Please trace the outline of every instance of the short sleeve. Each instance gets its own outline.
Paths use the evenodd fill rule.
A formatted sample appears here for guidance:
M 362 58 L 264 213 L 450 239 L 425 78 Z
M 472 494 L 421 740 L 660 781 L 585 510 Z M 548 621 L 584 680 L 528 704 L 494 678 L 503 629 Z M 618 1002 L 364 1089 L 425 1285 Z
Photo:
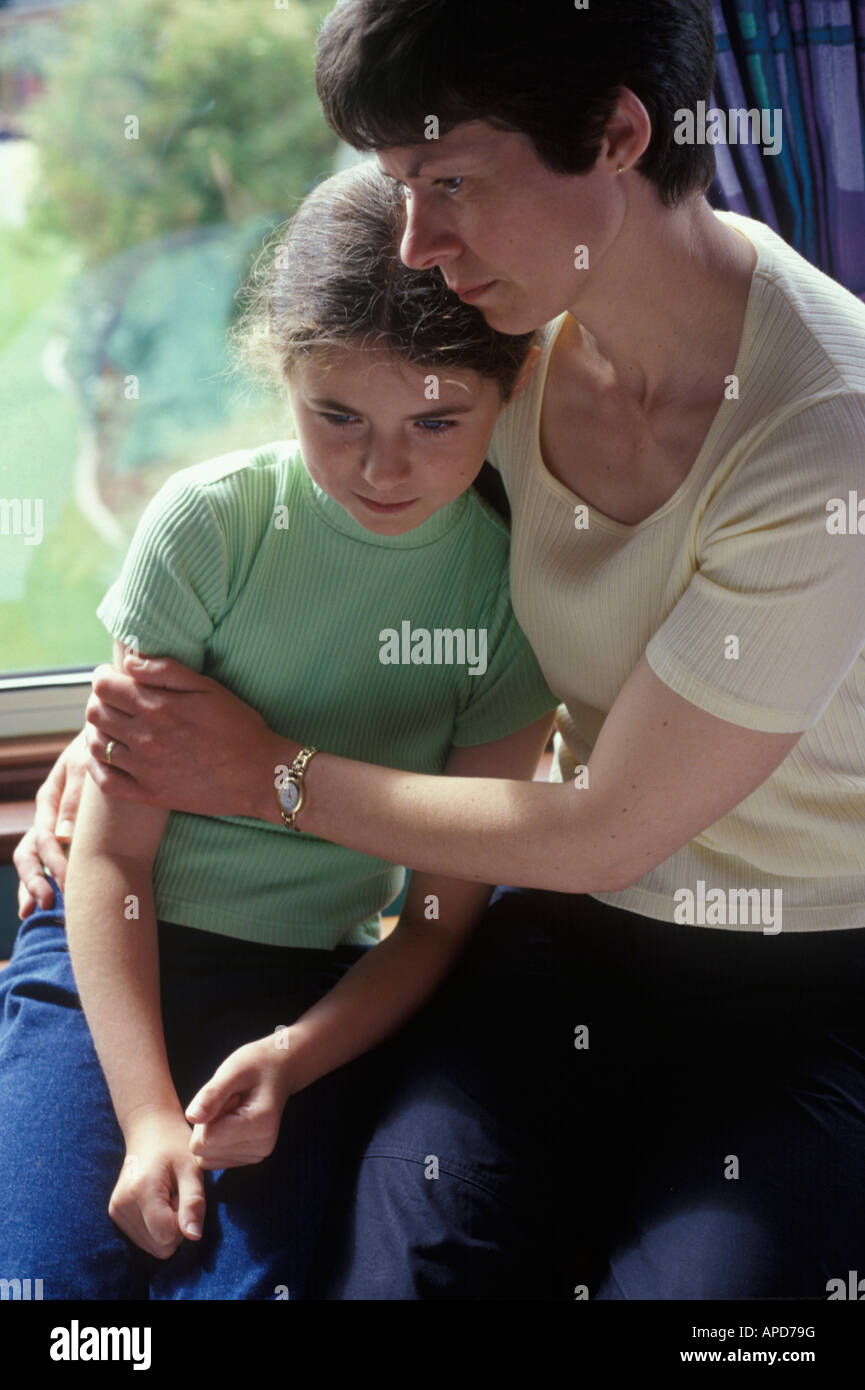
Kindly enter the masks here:
M 549 689 L 536 658 L 512 611 L 506 567 L 505 574 L 497 592 L 486 629 L 486 668 L 476 676 L 467 676 L 467 697 L 456 719 L 452 741 L 455 747 L 467 747 L 490 742 L 515 732 L 554 710 L 559 702 Z
M 155 496 L 142 514 L 120 575 L 100 605 L 97 614 L 112 636 L 130 646 L 134 640 L 143 655 L 172 657 L 197 671 L 203 668 L 206 645 L 227 603 L 229 584 L 228 552 L 224 537 L 202 487 L 179 477 L 170 480 Z
M 646 649 L 647 661 L 657 676 L 681 696 L 707 712 L 747 728 L 769 732 L 796 732 L 814 726 L 865 647 L 865 515 L 858 533 L 858 498 L 865 500 L 865 398 L 846 393 L 806 405 L 750 444 L 705 510 L 696 532 L 697 568 L 687 588 Z M 843 533 L 833 519 L 843 511 L 846 523 Z

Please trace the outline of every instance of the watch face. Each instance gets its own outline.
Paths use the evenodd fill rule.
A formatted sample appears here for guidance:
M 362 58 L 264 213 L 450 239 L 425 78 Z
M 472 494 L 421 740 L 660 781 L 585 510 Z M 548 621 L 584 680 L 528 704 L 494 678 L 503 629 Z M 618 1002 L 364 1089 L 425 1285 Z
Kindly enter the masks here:
M 283 786 L 279 790 L 279 801 L 282 808 L 287 814 L 291 814 L 298 806 L 300 799 L 300 789 L 297 783 L 292 780 L 286 780 Z

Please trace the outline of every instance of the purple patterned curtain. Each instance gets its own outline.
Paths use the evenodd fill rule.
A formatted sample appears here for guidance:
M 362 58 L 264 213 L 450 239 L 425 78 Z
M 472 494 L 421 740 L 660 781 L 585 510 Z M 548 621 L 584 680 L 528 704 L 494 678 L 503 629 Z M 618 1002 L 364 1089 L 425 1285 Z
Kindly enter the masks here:
M 767 116 L 761 142 L 717 144 L 718 176 L 710 195 L 711 203 L 758 218 L 772 226 L 811 261 L 865 300 L 865 0 L 713 0 L 718 56 L 714 103 L 722 112 L 743 109 L 782 113 L 780 150 L 767 153 L 776 140 L 777 117 Z

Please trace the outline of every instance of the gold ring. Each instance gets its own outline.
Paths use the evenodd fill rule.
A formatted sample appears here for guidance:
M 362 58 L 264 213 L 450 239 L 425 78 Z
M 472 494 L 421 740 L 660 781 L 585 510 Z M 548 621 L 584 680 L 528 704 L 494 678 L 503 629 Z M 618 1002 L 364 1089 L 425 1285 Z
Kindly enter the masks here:
M 106 746 L 104 762 L 110 767 L 112 765 L 112 752 L 116 745 L 117 740 L 113 738 L 110 738 Z

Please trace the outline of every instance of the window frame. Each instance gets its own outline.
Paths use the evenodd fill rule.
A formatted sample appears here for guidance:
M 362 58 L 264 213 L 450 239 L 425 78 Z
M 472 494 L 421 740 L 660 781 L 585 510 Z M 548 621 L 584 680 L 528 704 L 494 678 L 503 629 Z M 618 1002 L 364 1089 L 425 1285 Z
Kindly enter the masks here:
M 84 711 L 91 689 L 92 664 L 82 667 L 60 668 L 42 673 L 0 675 L 0 768 L 3 764 L 5 747 L 10 741 L 64 734 L 68 731 L 79 731 L 84 722 Z
M 91 666 L 85 668 L 0 677 L 0 865 L 10 864 L 15 846 L 32 823 L 34 812 L 34 797 L 62 750 L 83 726 L 85 708 L 91 689 Z

